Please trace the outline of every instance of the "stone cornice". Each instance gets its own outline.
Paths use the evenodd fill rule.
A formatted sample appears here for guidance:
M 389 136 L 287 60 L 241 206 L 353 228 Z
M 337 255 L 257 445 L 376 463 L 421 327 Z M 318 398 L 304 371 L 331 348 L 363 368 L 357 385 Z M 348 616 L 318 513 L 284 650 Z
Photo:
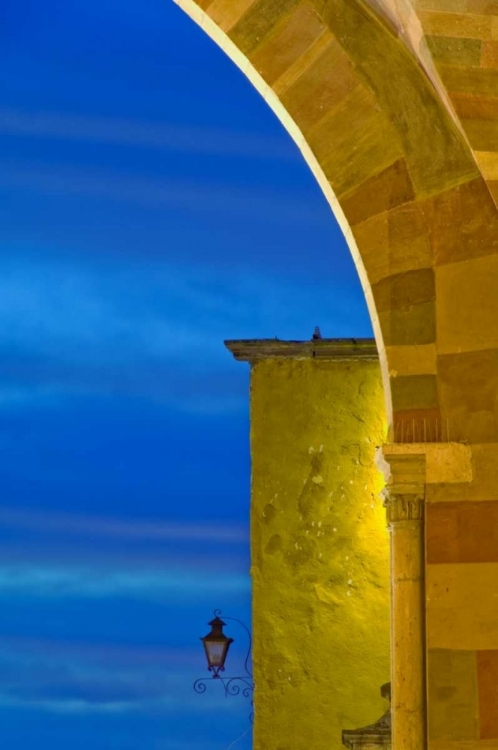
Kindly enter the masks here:
M 384 445 L 378 452 L 378 468 L 385 473 L 386 482 L 389 478 L 389 469 L 386 473 L 384 468 L 385 464 L 392 466 L 392 472 L 395 478 L 400 474 L 406 473 L 402 466 L 415 461 L 417 456 L 425 458 L 425 473 L 418 478 L 412 478 L 422 484 L 467 483 L 471 482 L 473 477 L 472 458 L 472 446 L 463 443 L 451 442 L 442 442 L 440 443 L 401 443 Z
M 228 340 L 223 343 L 238 361 L 246 361 L 252 364 L 259 361 L 278 358 L 290 358 L 301 359 L 314 358 L 326 360 L 378 360 L 378 352 L 374 339 L 322 339 L 303 341 L 284 341 L 277 339 Z

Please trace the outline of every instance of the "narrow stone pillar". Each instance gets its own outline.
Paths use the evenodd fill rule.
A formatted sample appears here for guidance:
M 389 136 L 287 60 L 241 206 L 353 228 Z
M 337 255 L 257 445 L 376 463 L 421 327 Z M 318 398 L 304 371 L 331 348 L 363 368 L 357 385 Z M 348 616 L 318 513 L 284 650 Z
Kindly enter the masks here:
M 394 750 L 423 750 L 426 746 L 425 634 L 424 541 L 425 471 L 426 458 L 424 453 L 400 452 L 405 446 L 396 445 L 384 447 L 383 455 L 390 468 L 385 503 L 391 538 L 391 671 L 392 693 L 392 741 Z

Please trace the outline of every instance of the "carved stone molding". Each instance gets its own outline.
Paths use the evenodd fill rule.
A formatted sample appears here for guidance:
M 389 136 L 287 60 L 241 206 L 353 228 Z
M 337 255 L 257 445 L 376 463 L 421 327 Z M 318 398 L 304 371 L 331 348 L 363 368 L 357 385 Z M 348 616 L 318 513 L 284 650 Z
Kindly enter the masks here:
M 373 747 L 380 747 L 386 750 L 391 750 L 392 744 L 391 731 L 391 707 L 389 707 L 385 714 L 374 724 L 355 730 L 343 730 L 342 735 L 342 744 L 351 750 L 369 750 Z M 391 684 L 387 683 L 381 687 L 381 695 L 391 703 Z
M 389 492 L 385 492 L 384 506 L 386 509 L 388 524 L 404 521 L 422 521 L 424 516 L 424 510 L 425 500 L 423 494 L 404 494 Z

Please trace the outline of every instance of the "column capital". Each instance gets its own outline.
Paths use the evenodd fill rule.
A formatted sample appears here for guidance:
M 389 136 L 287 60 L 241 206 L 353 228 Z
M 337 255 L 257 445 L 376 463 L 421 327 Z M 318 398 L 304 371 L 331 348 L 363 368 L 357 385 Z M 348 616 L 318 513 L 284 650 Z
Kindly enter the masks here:
M 384 506 L 386 509 L 388 524 L 405 521 L 415 521 L 422 522 L 424 515 L 425 498 L 423 494 L 413 494 L 409 493 L 405 494 L 394 493 L 388 490 L 385 493 Z
M 386 486 L 383 492 L 384 504 L 387 514 L 387 519 L 389 524 L 408 521 L 421 522 L 424 516 L 426 473 L 426 454 L 419 452 L 415 453 L 411 450 L 403 451 L 400 445 L 383 447 L 377 458 L 378 468 L 383 472 L 386 482 Z

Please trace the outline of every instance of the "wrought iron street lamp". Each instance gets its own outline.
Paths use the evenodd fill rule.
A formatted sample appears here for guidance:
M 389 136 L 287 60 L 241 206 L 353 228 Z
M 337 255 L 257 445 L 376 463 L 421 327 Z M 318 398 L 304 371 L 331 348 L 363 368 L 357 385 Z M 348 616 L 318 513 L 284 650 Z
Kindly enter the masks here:
M 235 640 L 226 636 L 222 630 L 227 624 L 220 618 L 221 610 L 214 610 L 214 619 L 210 621 L 211 631 L 201 639 L 204 647 L 209 671 L 213 673 L 211 677 L 199 678 L 194 683 L 194 691 L 200 694 L 206 692 L 207 686 L 213 679 L 219 680 L 223 686 L 226 697 L 241 694 L 247 698 L 251 697 L 251 707 L 254 688 L 253 676 L 250 670 L 250 662 L 252 646 L 251 632 L 238 618 L 228 617 L 223 618 L 237 623 L 245 630 L 248 637 L 248 649 L 244 664 L 245 675 L 239 676 L 225 676 L 219 673 L 225 672 L 225 663 L 230 646 Z M 253 717 L 251 712 L 251 722 Z
M 203 643 L 207 659 L 209 671 L 213 671 L 213 678 L 220 678 L 219 672 L 224 671 L 224 667 L 229 648 L 234 639 L 224 636 L 223 628 L 227 624 L 218 616 L 209 622 L 212 630 L 207 635 L 200 639 Z

